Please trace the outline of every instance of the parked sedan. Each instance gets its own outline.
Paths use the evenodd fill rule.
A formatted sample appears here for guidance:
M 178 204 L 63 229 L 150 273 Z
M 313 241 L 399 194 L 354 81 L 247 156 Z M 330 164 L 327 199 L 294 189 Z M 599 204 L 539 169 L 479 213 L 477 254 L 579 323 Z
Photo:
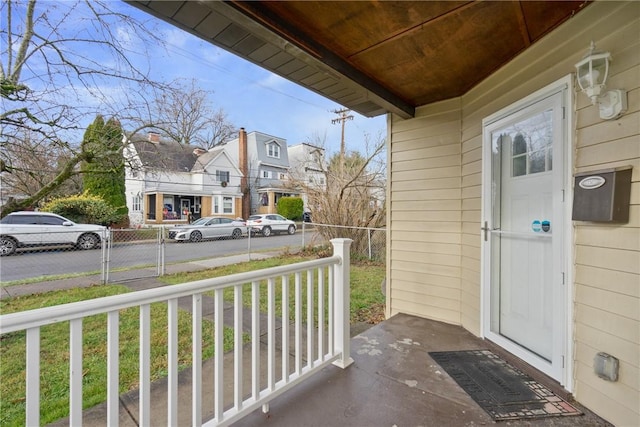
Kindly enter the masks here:
M 169 231 L 169 238 L 178 241 L 183 241 L 198 242 L 204 239 L 218 238 L 223 237 L 229 237 L 236 239 L 242 236 L 246 230 L 246 223 L 242 220 L 238 219 L 234 220 L 226 217 L 203 217 L 190 224 L 184 225 L 177 225 Z
M 90 224 L 79 224 L 57 214 L 46 212 L 23 211 L 10 213 L 0 221 L 0 256 L 11 255 L 20 247 L 48 246 L 59 245 L 72 245 L 79 249 L 92 249 L 100 247 L 103 238 L 108 238 L 107 228 L 103 226 Z
M 253 233 L 261 233 L 265 238 L 273 234 L 271 233 L 283 233 L 294 234 L 296 231 L 296 226 L 294 222 L 278 214 L 262 214 L 258 215 L 253 215 L 248 218 L 247 225 L 249 226 Z

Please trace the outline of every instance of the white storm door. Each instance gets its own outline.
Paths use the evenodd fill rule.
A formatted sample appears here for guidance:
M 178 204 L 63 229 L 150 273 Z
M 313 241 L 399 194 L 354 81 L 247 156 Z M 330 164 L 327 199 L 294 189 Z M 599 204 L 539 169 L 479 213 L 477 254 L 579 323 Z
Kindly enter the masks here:
M 488 311 L 485 315 L 485 336 L 552 377 L 562 381 L 566 334 L 566 296 L 564 282 L 564 172 L 563 148 L 566 140 L 563 113 L 563 90 L 559 90 L 543 98 L 507 112 L 485 127 L 486 158 L 490 159 L 484 185 L 490 190 L 485 193 L 485 267 L 489 298 Z

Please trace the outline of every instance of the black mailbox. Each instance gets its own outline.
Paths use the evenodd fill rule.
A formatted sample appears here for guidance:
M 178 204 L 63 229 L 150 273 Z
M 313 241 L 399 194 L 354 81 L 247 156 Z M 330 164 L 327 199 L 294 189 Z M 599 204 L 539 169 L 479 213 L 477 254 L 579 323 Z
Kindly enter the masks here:
M 629 221 L 629 208 L 630 202 L 632 167 L 605 170 L 582 173 L 575 175 L 574 195 L 572 219 L 579 221 L 612 222 L 625 223 Z

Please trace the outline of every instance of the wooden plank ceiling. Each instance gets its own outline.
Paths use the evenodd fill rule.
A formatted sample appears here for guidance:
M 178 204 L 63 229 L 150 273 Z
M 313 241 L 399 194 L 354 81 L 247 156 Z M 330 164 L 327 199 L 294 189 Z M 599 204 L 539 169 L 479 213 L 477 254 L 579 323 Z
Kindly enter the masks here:
M 341 105 L 368 116 L 392 112 L 408 118 L 414 114 L 415 107 L 462 95 L 550 31 L 586 7 L 587 1 L 314 1 L 197 1 L 150 1 L 129 1 L 129 3 L 235 54 L 329 98 Z

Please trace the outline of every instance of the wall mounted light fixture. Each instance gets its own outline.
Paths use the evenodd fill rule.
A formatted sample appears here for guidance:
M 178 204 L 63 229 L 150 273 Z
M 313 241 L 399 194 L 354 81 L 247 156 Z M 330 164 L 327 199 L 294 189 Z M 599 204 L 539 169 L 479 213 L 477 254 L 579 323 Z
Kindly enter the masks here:
M 595 43 L 591 41 L 590 50 L 576 66 L 578 83 L 582 91 L 590 98 L 593 105 L 598 105 L 601 118 L 606 120 L 618 118 L 627 108 L 627 96 L 626 91 L 619 89 L 611 90 L 603 93 L 609 72 L 609 66 L 611 59 L 611 54 L 608 52 L 599 52 L 595 51 Z

